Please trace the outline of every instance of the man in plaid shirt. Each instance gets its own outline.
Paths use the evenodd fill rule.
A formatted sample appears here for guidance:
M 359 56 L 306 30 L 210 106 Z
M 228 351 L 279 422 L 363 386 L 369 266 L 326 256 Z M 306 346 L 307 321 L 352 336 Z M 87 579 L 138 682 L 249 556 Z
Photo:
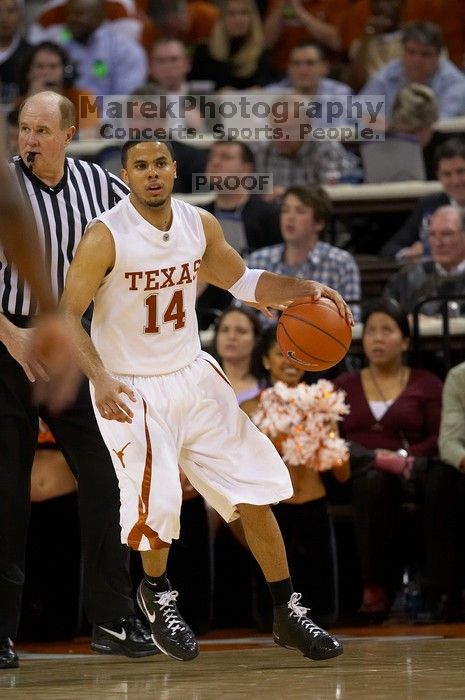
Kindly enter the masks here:
M 300 99 L 293 97 L 287 103 L 287 116 L 284 121 L 276 116 L 271 117 L 270 126 L 273 130 L 273 138 L 257 141 L 254 147 L 257 173 L 273 173 L 273 195 L 265 195 L 265 199 L 277 198 L 288 187 L 298 184 L 312 185 L 317 184 L 336 184 L 343 179 L 356 181 L 360 178 L 359 159 L 339 142 L 328 138 L 322 140 L 312 139 L 308 130 L 313 128 L 309 118 L 300 110 L 299 114 L 295 113 Z M 278 104 L 286 104 L 286 99 L 281 99 Z
M 361 299 L 360 273 L 356 262 L 350 253 L 319 239 L 332 215 L 332 205 L 329 197 L 322 187 L 314 186 L 297 185 L 287 189 L 283 196 L 280 215 L 281 232 L 284 243 L 261 248 L 247 256 L 245 260 L 248 267 L 266 270 L 272 272 L 307 279 L 313 279 L 337 290 L 347 302 L 357 301 Z M 355 320 L 359 320 L 360 311 L 357 305 L 352 308 Z

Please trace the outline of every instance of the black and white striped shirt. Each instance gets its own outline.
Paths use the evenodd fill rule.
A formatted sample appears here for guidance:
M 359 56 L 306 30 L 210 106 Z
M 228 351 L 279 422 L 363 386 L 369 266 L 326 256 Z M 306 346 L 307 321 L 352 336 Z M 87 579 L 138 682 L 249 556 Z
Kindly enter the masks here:
M 44 253 L 47 267 L 50 271 L 53 290 L 58 299 L 62 294 L 68 269 L 87 224 L 99 214 L 113 207 L 129 190 L 121 180 L 98 165 L 71 158 L 66 158 L 63 179 L 54 187 L 49 187 L 33 174 L 24 163 L 19 156 L 15 156 L 10 166 L 17 178 L 26 201 L 26 206 L 31 206 L 37 226 L 39 236 Z M 29 287 L 19 279 L 15 268 L 9 264 L 2 250 L 0 248 L 0 277 L 1 311 L 20 316 L 34 315 L 37 311 L 35 302 L 31 297 Z

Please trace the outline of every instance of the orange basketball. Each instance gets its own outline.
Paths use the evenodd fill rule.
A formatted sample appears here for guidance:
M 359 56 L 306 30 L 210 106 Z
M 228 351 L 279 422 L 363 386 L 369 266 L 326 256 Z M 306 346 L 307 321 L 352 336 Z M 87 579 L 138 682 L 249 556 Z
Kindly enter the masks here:
M 317 301 L 312 301 L 310 297 L 302 297 L 297 300 L 284 311 L 279 320 L 277 330 L 277 341 L 281 350 L 291 364 L 306 371 L 319 371 L 327 369 L 335 365 L 342 360 L 348 351 L 352 340 L 352 332 L 351 327 L 339 313 L 335 304 L 327 298 L 321 298 Z

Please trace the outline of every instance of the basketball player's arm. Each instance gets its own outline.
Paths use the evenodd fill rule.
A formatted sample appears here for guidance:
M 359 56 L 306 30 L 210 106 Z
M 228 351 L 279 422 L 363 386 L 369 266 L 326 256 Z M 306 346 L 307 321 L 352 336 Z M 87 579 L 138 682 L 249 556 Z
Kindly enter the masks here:
M 331 288 L 314 281 L 295 278 L 264 271 L 259 277 L 255 290 L 255 299 L 244 299 L 248 303 L 255 301 L 260 307 L 284 308 L 298 298 L 303 296 L 312 297 L 315 301 L 321 297 L 329 298 L 335 303 L 341 316 L 352 326 L 354 322 L 350 309 L 338 292 Z M 229 245 L 225 239 L 220 225 L 216 218 L 204 210 L 199 210 L 202 219 L 207 243 L 206 248 L 199 271 L 199 279 L 229 291 L 239 281 L 246 271 L 245 263 L 238 253 Z
M 116 379 L 107 371 L 91 339 L 82 326 L 81 320 L 84 313 L 95 296 L 107 272 L 112 269 L 115 259 L 115 251 L 113 238 L 107 227 L 101 221 L 90 225 L 78 246 L 75 256 L 68 272 L 65 289 L 59 306 L 63 313 L 77 348 L 78 363 L 83 373 L 87 376 L 94 386 L 96 406 L 103 418 L 120 422 L 132 422 L 133 412 L 120 395 L 125 394 L 134 402 L 135 396 L 132 388 Z

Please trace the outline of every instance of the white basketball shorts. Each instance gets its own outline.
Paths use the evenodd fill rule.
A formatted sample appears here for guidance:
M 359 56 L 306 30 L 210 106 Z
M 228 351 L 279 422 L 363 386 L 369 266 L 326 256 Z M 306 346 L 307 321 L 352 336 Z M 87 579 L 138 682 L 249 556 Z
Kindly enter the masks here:
M 134 549 L 146 550 L 164 547 L 179 535 L 182 496 L 179 475 L 179 465 L 194 487 L 228 523 L 239 516 L 236 505 L 242 503 L 258 505 L 272 504 L 291 497 L 293 490 L 288 470 L 270 440 L 262 434 L 238 406 L 235 394 L 218 363 L 208 353 L 202 352 L 191 365 L 173 373 L 155 376 L 118 376 L 122 381 L 132 385 L 137 396 L 136 404 L 127 399 L 134 414 L 132 424 L 103 419 L 96 408 L 92 384 L 91 393 L 98 425 L 113 461 L 120 487 L 122 541 Z

